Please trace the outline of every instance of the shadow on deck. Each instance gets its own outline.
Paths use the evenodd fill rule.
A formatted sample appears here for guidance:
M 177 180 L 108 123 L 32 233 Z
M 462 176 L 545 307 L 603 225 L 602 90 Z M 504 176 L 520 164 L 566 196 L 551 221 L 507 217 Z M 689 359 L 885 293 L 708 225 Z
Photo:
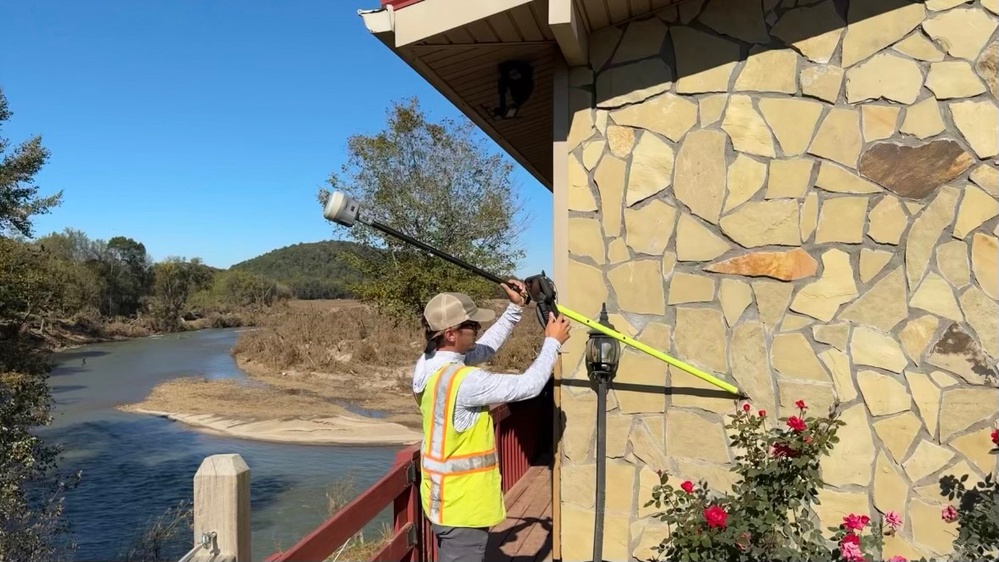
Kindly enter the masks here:
M 552 558 L 552 477 L 551 468 L 547 466 L 532 466 L 506 495 L 507 520 L 491 529 L 489 543 L 486 550 L 486 562 L 550 562 Z

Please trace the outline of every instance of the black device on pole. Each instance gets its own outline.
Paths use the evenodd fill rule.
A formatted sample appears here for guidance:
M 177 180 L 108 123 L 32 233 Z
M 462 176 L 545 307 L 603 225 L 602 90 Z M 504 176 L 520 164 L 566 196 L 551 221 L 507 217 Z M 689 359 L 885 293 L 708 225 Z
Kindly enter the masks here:
M 586 345 L 585 360 L 588 378 L 596 384 L 597 398 L 596 473 L 595 492 L 596 490 L 593 542 L 593 561 L 603 562 L 603 533 L 606 474 L 606 402 L 609 383 L 614 379 L 620 358 L 620 345 L 618 341 L 596 330 L 591 330 Z M 609 321 L 605 304 L 604 302 L 598 322 L 611 329 L 615 328 Z

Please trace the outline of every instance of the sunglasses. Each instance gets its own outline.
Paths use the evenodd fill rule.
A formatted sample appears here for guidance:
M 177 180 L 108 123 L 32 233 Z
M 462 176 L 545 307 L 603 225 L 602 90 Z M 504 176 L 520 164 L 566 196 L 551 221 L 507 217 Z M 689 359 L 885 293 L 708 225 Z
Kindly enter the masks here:
M 481 325 L 477 322 L 473 321 L 469 321 L 459 324 L 455 329 L 456 331 L 466 329 L 470 329 L 477 333 L 481 329 Z

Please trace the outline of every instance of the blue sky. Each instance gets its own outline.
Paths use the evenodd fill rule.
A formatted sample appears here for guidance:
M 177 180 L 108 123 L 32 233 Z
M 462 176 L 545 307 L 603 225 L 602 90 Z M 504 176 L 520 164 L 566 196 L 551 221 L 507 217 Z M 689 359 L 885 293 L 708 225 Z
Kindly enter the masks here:
M 348 136 L 380 130 L 392 101 L 415 94 L 434 119 L 461 113 L 366 31 L 356 10 L 377 7 L 378 0 L 285 1 L 235 0 L 148 2 L 105 0 L 97 2 L 35 0 L 24 2 L 0 2 L 0 81 L 14 115 L 1 134 L 16 144 L 38 133 L 53 156 L 37 178 L 44 194 L 64 189 L 64 204 L 35 221 L 37 236 L 73 226 L 95 239 L 126 235 L 143 242 L 155 260 L 171 255 L 200 258 L 221 268 L 285 245 L 336 238 L 341 228 L 324 221 L 314 197 L 330 173 L 343 164 Z M 514 180 L 531 212 L 532 223 L 519 237 L 527 252 L 520 275 L 551 269 L 551 194 L 518 165 Z

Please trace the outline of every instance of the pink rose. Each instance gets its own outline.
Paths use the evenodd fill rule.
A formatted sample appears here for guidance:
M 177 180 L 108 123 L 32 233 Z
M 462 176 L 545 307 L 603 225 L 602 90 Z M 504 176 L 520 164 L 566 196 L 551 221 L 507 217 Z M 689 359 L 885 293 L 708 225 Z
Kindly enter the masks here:
M 888 511 L 884 518 L 884 523 L 894 530 L 898 530 L 902 527 L 903 523 L 902 517 L 898 513 L 894 511 Z
M 907 559 L 899 555 L 895 555 L 888 559 L 887 562 L 908 562 Z
M 840 548 L 842 558 L 850 562 L 864 562 L 865 558 L 858 544 L 851 542 L 844 542 L 846 543 L 841 543 Z
M 942 510 L 941 515 L 942 519 L 947 522 L 955 522 L 958 518 L 958 513 L 956 509 L 951 505 L 949 505 Z

